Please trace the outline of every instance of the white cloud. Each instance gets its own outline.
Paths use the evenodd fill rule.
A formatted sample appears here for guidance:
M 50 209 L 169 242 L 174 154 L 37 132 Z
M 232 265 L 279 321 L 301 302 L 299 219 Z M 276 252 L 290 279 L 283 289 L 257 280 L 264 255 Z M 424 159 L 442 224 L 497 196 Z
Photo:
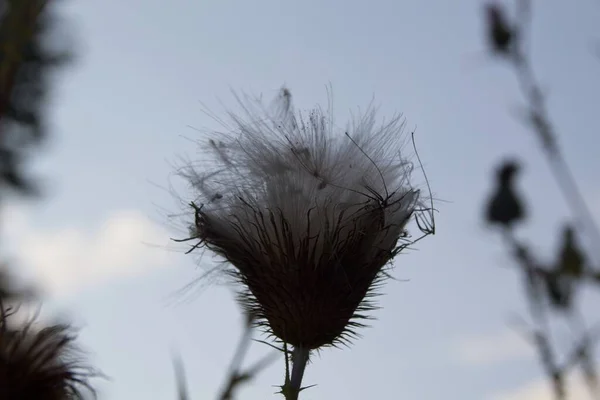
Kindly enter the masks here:
M 39 286 L 50 294 L 60 296 L 79 290 L 86 286 L 101 283 L 114 278 L 130 276 L 141 273 L 149 268 L 165 265 L 167 254 L 165 247 L 168 242 L 168 234 L 137 211 L 120 211 L 109 216 L 102 225 L 91 231 L 80 226 L 70 226 L 47 230 L 40 230 L 23 209 L 15 209 L 11 207 L 6 215 L 9 220 L 4 222 L 11 227 L 10 234 L 18 263 L 27 269 Z
M 494 394 L 487 399 L 490 400 L 555 400 L 551 386 L 548 380 L 539 380 L 519 388 Z M 593 398 L 590 394 L 588 389 L 581 378 L 576 377 L 570 379 L 568 384 L 567 395 L 569 400 L 593 400 Z
M 515 331 L 507 329 L 505 331 L 490 335 L 483 335 L 467 337 L 458 341 L 455 350 L 456 355 L 461 363 L 470 365 L 481 366 L 491 365 L 509 361 L 521 360 L 531 358 L 534 353 L 533 349 L 529 343 Z

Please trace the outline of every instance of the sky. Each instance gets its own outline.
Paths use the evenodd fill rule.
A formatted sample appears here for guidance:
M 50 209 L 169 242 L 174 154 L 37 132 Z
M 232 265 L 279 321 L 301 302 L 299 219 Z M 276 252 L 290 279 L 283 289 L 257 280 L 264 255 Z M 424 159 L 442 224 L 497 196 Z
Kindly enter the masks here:
M 318 385 L 302 393 L 304 399 L 357 399 L 374 398 L 474 400 L 550 400 L 535 354 L 509 324 L 510 317 L 525 314 L 518 279 L 497 236 L 481 222 L 482 206 L 491 188 L 491 171 L 505 157 L 519 157 L 525 164 L 519 186 L 528 204 L 536 205 L 520 233 L 544 257 L 550 257 L 560 227 L 570 215 L 533 135 L 517 117 L 522 100 L 512 73 L 487 55 L 483 38 L 482 1 L 307 0 L 302 2 L 207 0 L 203 1 L 107 0 L 100 2 L 66 0 L 59 10 L 75 33 L 79 60 L 57 77 L 49 115 L 52 138 L 44 147 L 33 166 L 47 189 L 43 200 L 6 204 L 3 233 L 10 242 L 12 263 L 46 292 L 45 313 L 69 319 L 81 329 L 81 342 L 92 360 L 111 380 L 95 382 L 101 399 L 174 399 L 176 394 L 171 355 L 174 350 L 182 355 L 192 399 L 216 398 L 241 332 L 243 322 L 230 287 L 205 281 L 183 296 L 180 289 L 202 274 L 212 260 L 186 254 L 169 239 L 184 235 L 167 216 L 181 210 L 171 186 L 183 200 L 192 194 L 174 178 L 174 164 L 182 157 L 195 158 L 195 127 L 220 128 L 202 109 L 221 115 L 234 102 L 230 89 L 273 97 L 283 84 L 290 88 L 299 109 L 327 103 L 326 85 L 331 84 L 337 121 L 375 100 L 381 117 L 403 112 L 409 127 L 417 126 L 416 142 L 437 203 L 436 234 L 396 259 L 394 275 L 402 281 L 388 283 L 372 324 L 349 349 L 325 349 L 310 363 L 303 382 Z M 560 143 L 589 204 L 600 221 L 599 148 L 597 112 L 600 101 L 600 61 L 591 55 L 592 42 L 599 37 L 600 3 L 590 0 L 574 2 L 536 2 L 532 35 L 533 64 L 548 97 L 550 112 L 560 134 Z M 247 400 L 277 398 L 275 385 L 283 384 L 283 358 L 279 359 L 237 394 Z M 599 318 L 598 295 L 586 292 L 582 303 L 590 324 Z M 256 342 L 247 356 L 248 365 L 269 353 L 269 348 Z M 573 378 L 574 400 L 587 399 L 583 385 Z M 570 338 L 564 328 L 559 340 Z

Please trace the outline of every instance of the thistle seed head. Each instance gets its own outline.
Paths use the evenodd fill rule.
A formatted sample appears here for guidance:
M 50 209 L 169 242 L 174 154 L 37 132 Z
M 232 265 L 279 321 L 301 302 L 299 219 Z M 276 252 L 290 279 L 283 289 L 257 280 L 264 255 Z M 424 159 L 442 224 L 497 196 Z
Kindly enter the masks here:
M 98 375 L 93 369 L 85 364 L 74 344 L 75 336 L 67 325 L 56 325 L 44 328 L 36 331 L 33 327 L 33 323 L 28 323 L 25 327 L 13 328 L 6 326 L 6 320 L 0 323 L 0 398 L 13 399 L 44 399 L 53 400 L 76 399 L 89 399 L 91 394 L 95 398 L 95 392 L 88 382 L 90 378 Z
M 420 204 L 420 193 L 409 184 L 412 166 L 399 152 L 404 124 L 400 116 L 377 126 L 374 109 L 351 122 L 345 131 L 336 131 L 331 115 L 317 108 L 305 115 L 292 109 L 290 90 L 283 89 L 271 109 L 237 98 L 244 107 L 246 118 L 230 113 L 233 126 L 227 133 L 214 133 L 203 148 L 209 156 L 183 171 L 196 194 L 193 204 L 196 213 L 191 231 L 197 242 L 194 248 L 203 246 L 225 259 L 227 272 L 241 283 L 240 302 L 270 334 L 287 343 L 309 349 L 343 343 L 349 339 L 374 307 L 370 300 L 386 275 L 384 268 L 408 243 L 406 226 Z

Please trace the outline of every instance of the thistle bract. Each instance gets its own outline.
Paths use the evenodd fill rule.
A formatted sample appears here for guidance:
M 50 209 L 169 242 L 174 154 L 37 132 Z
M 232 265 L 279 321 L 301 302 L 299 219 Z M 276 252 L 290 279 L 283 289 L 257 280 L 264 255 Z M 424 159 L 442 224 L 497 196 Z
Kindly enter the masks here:
M 336 130 L 331 114 L 317 108 L 305 114 L 293 110 L 290 92 L 284 88 L 271 108 L 239 99 L 245 110 L 245 117 L 230 113 L 233 126 L 226 132 L 216 132 L 202 145 L 208 156 L 183 172 L 197 194 L 194 202 L 195 220 L 192 226 L 192 236 L 199 241 L 195 247 L 203 246 L 225 259 L 225 269 L 242 284 L 240 302 L 268 332 L 283 341 L 297 347 L 312 349 L 341 343 L 349 339 L 374 306 L 369 300 L 386 275 L 385 267 L 408 243 L 406 227 L 420 202 L 419 191 L 412 188 L 409 181 L 412 165 L 399 153 L 404 121 L 399 116 L 377 126 L 373 109 L 349 124 L 346 130 Z

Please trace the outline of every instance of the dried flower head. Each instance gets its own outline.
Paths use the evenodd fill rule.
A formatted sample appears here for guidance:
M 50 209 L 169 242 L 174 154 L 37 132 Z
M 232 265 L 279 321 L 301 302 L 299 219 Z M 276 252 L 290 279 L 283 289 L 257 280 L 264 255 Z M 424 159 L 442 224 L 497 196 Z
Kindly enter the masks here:
M 13 327 L 6 323 L 11 314 L 5 313 L 0 321 L 0 399 L 20 399 L 25 400 L 44 399 L 51 400 L 84 399 L 95 394 L 88 381 L 90 377 L 97 375 L 94 371 L 84 363 L 74 344 L 76 337 L 71 331 L 69 325 L 56 325 L 37 330 L 33 328 L 33 320 L 23 326 Z
M 489 200 L 486 211 L 486 219 L 489 224 L 510 228 L 516 223 L 522 221 L 525 217 L 525 209 L 515 187 L 515 180 L 520 170 L 520 164 L 515 161 L 505 161 L 496 169 L 496 188 Z
M 207 142 L 208 158 L 189 167 L 183 173 L 199 196 L 194 201 L 195 219 L 191 231 L 197 247 L 203 246 L 225 259 L 226 270 L 242 284 L 241 303 L 256 319 L 257 323 L 283 342 L 310 350 L 347 341 L 374 307 L 371 301 L 375 290 L 386 276 L 385 267 L 409 243 L 406 225 L 415 214 L 420 203 L 420 192 L 410 186 L 409 179 L 413 166 L 398 153 L 404 123 L 398 116 L 378 127 L 372 109 L 351 124 L 345 132 L 336 132 L 331 115 L 318 108 L 304 116 L 292 108 L 290 91 L 283 88 L 272 109 L 267 109 L 258 102 L 240 101 L 248 119 L 229 113 L 235 126 L 225 133 L 215 133 Z
M 508 55 L 513 50 L 512 46 L 515 39 L 515 33 L 514 28 L 512 28 L 501 5 L 497 4 L 494 2 L 486 5 L 485 9 L 487 22 L 488 36 L 488 42 L 493 52 L 500 55 Z

